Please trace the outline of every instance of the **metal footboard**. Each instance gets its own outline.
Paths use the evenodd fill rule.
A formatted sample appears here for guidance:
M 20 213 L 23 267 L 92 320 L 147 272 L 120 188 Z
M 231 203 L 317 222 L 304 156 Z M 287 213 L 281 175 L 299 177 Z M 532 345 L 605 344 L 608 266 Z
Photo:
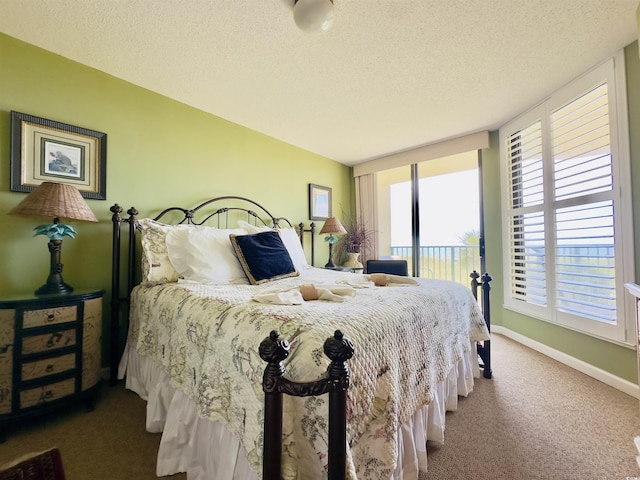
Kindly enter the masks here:
M 269 336 L 262 341 L 259 348 L 260 357 L 268 363 L 263 375 L 263 389 L 265 396 L 263 480 L 281 480 L 282 434 L 282 408 L 283 394 L 301 397 L 329 394 L 328 480 L 344 480 L 346 475 L 346 401 L 349 384 L 349 371 L 345 362 L 354 355 L 354 347 L 351 341 L 343 335 L 338 329 L 332 337 L 327 339 L 324 344 L 324 353 L 332 360 L 323 378 L 310 382 L 295 382 L 284 377 L 285 371 L 283 360 L 289 355 L 289 342 L 285 339 L 281 339 L 278 332 L 272 331 Z

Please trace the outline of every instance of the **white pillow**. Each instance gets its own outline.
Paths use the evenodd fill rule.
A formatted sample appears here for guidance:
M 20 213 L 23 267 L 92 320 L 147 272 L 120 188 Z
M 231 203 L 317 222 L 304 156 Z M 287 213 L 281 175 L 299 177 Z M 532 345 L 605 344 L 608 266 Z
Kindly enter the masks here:
M 276 229 L 280 234 L 282 240 L 291 258 L 296 270 L 301 271 L 309 266 L 297 231 L 291 227 L 286 228 L 280 228 Z M 238 222 L 238 226 L 245 229 L 249 234 L 253 234 L 271 230 L 274 230 L 272 228 L 265 226 L 256 226 L 245 221 L 239 220 Z
M 297 231 L 293 228 L 283 228 L 278 230 L 283 242 L 291 258 L 296 270 L 301 271 L 306 268 L 308 268 L 307 260 Z
M 247 278 L 238 259 L 235 254 L 229 238 L 229 234 L 244 235 L 248 233 L 243 229 L 219 229 L 211 227 L 193 227 L 186 230 L 175 230 L 167 234 L 166 240 L 169 258 L 176 270 L 185 280 L 208 284 L 248 284 Z
M 254 234 L 272 230 L 274 229 L 270 227 L 265 225 L 255 225 L 245 221 L 239 219 L 238 223 L 238 227 L 244 229 L 250 234 Z
M 180 276 L 169 260 L 166 242 L 166 236 L 170 231 L 183 230 L 191 227 L 188 225 L 169 225 L 158 222 L 148 218 L 138 220 L 141 227 L 141 235 L 142 257 L 141 261 L 142 277 L 142 282 L 148 284 L 152 284 L 172 282 L 176 282 Z

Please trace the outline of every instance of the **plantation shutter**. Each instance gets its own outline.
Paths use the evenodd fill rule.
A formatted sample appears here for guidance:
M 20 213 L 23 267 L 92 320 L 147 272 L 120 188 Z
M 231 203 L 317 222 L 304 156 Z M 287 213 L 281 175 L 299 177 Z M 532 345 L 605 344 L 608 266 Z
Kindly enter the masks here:
M 554 218 L 555 224 L 555 278 L 556 308 L 560 311 L 600 321 L 616 322 L 616 302 L 614 228 L 614 190 L 610 132 L 608 91 L 607 84 L 603 84 L 564 106 L 552 112 L 550 120 L 552 145 Z
M 545 217 L 543 207 L 544 203 L 542 141 L 542 125 L 539 120 L 529 126 L 510 135 L 507 142 L 507 153 L 509 174 L 510 216 L 509 232 L 510 240 L 510 273 L 511 285 L 510 294 L 513 299 L 540 305 L 547 305 L 546 285 L 544 221 Z
M 628 123 L 623 52 L 618 54 L 566 85 L 539 104 L 511 121 L 500 129 L 502 168 L 504 299 L 506 309 L 612 341 L 635 345 L 634 304 L 626 299 L 624 284 L 635 280 Z

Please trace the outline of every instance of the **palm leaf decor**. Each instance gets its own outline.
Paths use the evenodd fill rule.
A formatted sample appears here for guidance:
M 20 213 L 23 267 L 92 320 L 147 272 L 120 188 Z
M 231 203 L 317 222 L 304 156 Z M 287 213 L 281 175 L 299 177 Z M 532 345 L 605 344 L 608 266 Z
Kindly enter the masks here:
M 45 235 L 51 240 L 62 240 L 63 236 L 67 236 L 72 238 L 76 238 L 76 231 L 72 226 L 55 223 L 53 224 L 46 224 L 40 225 L 34 228 L 34 236 L 41 235 Z

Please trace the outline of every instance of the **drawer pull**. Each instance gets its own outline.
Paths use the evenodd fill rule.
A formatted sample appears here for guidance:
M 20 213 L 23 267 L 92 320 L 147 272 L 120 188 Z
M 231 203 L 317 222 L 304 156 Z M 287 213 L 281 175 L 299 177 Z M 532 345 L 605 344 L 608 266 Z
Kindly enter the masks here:
M 53 333 L 47 341 L 46 344 L 47 348 L 50 348 L 59 343 L 62 338 L 62 333 L 60 332 L 55 332 L 57 333 Z
M 47 322 L 49 322 L 49 323 L 54 321 L 55 319 L 54 313 L 53 315 L 52 313 L 47 316 Z
M 46 373 L 50 373 L 51 372 L 54 370 L 54 366 L 52 364 L 48 364 L 45 369 Z

